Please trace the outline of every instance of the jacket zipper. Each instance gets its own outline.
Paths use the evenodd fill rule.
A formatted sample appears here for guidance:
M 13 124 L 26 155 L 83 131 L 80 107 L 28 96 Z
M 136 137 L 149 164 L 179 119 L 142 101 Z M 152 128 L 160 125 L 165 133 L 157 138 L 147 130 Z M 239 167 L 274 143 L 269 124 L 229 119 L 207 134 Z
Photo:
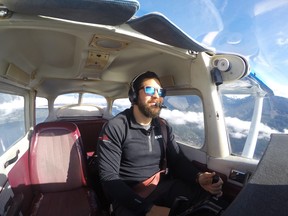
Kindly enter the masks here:
M 151 136 L 151 132 L 148 136 L 148 142 L 149 152 L 152 152 L 152 147 Z

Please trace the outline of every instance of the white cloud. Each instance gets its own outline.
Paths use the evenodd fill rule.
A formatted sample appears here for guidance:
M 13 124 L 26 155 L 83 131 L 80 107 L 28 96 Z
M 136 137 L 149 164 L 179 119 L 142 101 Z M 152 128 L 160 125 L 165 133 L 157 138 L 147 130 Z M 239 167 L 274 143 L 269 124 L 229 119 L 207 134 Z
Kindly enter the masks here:
M 288 43 L 288 38 L 280 37 L 278 39 L 277 37 L 276 44 L 278 44 L 280 46 L 287 45 Z
M 208 46 L 212 46 L 213 43 L 215 38 L 216 38 L 219 32 L 220 31 L 215 31 L 211 32 L 208 32 L 205 36 L 202 41 L 202 43 Z
M 279 96 L 288 98 L 287 76 L 287 74 L 283 71 L 281 71 L 277 68 L 286 68 L 288 65 L 288 60 L 286 63 L 285 61 L 281 62 L 281 65 L 275 65 L 278 67 L 272 67 L 268 60 L 267 60 L 262 56 L 264 55 L 258 55 L 254 60 L 255 62 L 253 66 L 253 70 L 256 71 L 257 77 L 261 78 L 269 88 L 273 91 L 276 96 Z
M 23 98 L 19 98 L 21 97 L 18 98 L 14 100 L 9 102 L 5 102 L 0 104 L 0 110 L 3 116 L 4 115 L 8 115 L 12 113 L 16 110 L 19 109 L 23 109 L 24 111 L 24 102 Z
M 287 33 L 282 31 L 281 31 L 277 33 L 276 44 L 281 47 L 283 46 L 287 46 L 288 44 L 288 40 Z
M 225 120 L 226 124 L 230 131 L 230 134 L 235 138 L 242 138 L 247 136 L 251 123 L 251 122 L 241 120 L 237 118 L 233 117 L 226 117 Z
M 173 110 L 163 109 L 161 112 L 161 117 L 174 124 L 172 125 L 179 125 L 183 124 L 190 123 L 196 124 L 199 129 L 204 129 L 203 114 L 202 112 L 182 112 L 178 110 Z M 244 121 L 238 118 L 232 117 L 226 117 L 225 120 L 227 127 L 229 130 L 230 135 L 234 138 L 239 139 L 247 137 L 251 126 L 251 122 L 249 121 Z M 260 123 L 259 128 L 259 138 L 261 139 L 266 138 L 264 139 L 269 139 L 271 134 L 274 133 L 283 133 L 279 131 L 274 129 L 273 129 L 266 125 L 262 123 Z M 288 133 L 288 129 L 284 129 L 284 133 Z
M 162 117 L 168 121 L 173 123 L 174 124 L 179 125 L 188 123 L 192 123 L 197 124 L 197 127 L 201 129 L 205 128 L 204 127 L 204 125 L 203 118 L 204 120 L 203 113 L 201 112 L 192 112 L 190 111 L 186 112 L 182 112 L 178 110 L 176 110 L 162 109 L 161 113 L 161 117 Z
M 286 78 L 284 74 L 280 74 L 282 75 L 279 75 L 278 80 L 275 81 L 271 76 L 271 79 L 269 80 L 267 80 L 267 84 L 273 91 L 275 96 L 279 96 L 283 97 L 288 98 L 288 87 L 286 82 L 285 84 Z M 282 80 L 280 83 L 281 78 Z
M 247 134 L 246 134 L 242 132 L 236 132 L 238 131 L 234 132 L 230 131 L 230 135 L 235 138 L 237 139 L 241 139 L 247 137 Z
M 287 85 L 283 85 L 275 84 L 275 86 L 274 84 L 272 88 L 273 90 L 275 95 L 278 96 L 284 97 L 288 98 L 288 93 L 287 95 L 288 89 Z
M 287 5 L 287 1 L 285 0 L 276 0 L 278 1 L 272 0 L 268 0 L 264 1 L 260 1 L 255 7 L 254 13 L 256 16 L 261 14 L 277 9 L 275 8 L 280 8 L 286 5 Z
M 230 135 L 233 137 L 238 139 L 247 137 L 248 133 L 250 129 L 251 122 L 249 121 L 244 121 L 234 117 L 226 117 L 225 120 L 230 132 Z M 268 126 L 262 123 L 260 123 L 259 130 L 259 138 L 262 139 L 264 138 L 269 139 L 271 134 L 274 133 L 283 133 L 279 131 L 271 128 Z M 285 129 L 285 133 L 287 133 L 288 131 L 288 129 Z
M 233 99 L 237 100 L 235 99 L 243 99 L 248 97 L 252 95 L 248 94 L 241 94 L 243 95 L 239 94 L 225 94 L 225 97 Z

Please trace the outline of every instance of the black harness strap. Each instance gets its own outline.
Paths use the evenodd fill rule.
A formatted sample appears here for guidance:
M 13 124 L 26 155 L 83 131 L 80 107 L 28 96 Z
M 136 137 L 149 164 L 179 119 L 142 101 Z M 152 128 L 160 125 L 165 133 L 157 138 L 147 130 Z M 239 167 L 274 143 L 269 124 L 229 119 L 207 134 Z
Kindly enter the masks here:
M 163 146 L 164 158 L 163 156 L 161 167 L 163 171 L 164 169 L 166 173 L 168 173 L 167 160 L 167 152 L 166 154 L 167 148 L 168 135 L 166 121 L 164 119 L 160 118 L 159 117 L 159 121 L 161 128 L 162 137 L 163 143 L 162 141 Z

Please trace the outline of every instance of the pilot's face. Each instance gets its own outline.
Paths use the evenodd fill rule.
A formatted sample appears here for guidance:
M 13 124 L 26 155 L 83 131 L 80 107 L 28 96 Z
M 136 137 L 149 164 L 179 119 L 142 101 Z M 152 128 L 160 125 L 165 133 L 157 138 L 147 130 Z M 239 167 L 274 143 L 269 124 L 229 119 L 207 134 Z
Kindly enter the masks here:
M 160 93 L 162 88 L 158 80 L 151 78 L 153 79 L 148 79 L 143 82 L 141 87 L 139 91 L 137 104 L 139 108 L 143 115 L 150 118 L 154 118 L 158 116 L 159 116 L 161 109 L 159 105 L 156 104 L 162 104 L 163 102 L 163 97 L 159 96 Z

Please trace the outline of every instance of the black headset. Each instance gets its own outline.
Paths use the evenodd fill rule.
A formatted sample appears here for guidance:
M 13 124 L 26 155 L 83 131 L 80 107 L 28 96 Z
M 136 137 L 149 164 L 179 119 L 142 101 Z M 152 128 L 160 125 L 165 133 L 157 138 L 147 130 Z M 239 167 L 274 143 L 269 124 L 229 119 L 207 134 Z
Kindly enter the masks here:
M 145 73 L 141 73 L 134 77 L 130 84 L 130 86 L 128 94 L 129 99 L 131 103 L 137 103 L 137 98 L 138 94 L 135 90 L 134 85 L 135 81 L 143 74 Z
M 145 74 L 149 75 L 146 77 L 149 78 L 157 78 L 160 82 L 160 79 L 156 73 L 151 71 L 146 71 L 146 72 L 138 74 L 138 75 L 134 77 L 130 84 L 130 86 L 128 94 L 129 99 L 132 104 L 133 104 L 137 103 L 138 97 L 138 90 L 140 89 L 135 89 L 135 83 L 138 79 L 140 77 Z M 146 78 L 145 76 L 144 78 Z

